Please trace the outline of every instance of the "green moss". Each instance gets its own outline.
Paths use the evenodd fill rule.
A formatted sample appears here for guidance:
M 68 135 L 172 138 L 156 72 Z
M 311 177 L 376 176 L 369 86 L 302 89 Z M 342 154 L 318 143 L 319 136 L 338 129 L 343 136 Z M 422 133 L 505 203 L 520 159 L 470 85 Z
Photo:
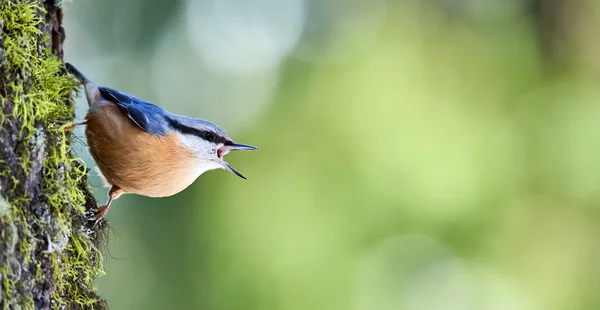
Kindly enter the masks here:
M 26 309 L 35 309 L 35 304 L 33 298 L 30 296 L 27 296 L 23 297 L 23 302 L 22 300 L 23 308 Z
M 14 285 L 14 281 L 10 278 L 13 276 L 13 272 L 11 267 L 9 263 L 4 263 L 0 269 L 0 275 L 2 275 L 2 292 L 3 296 L 11 296 L 13 295 Z M 4 310 L 9 309 L 10 303 L 6 302 L 5 304 L 4 302 Z
M 87 288 L 93 288 L 92 281 L 103 273 L 101 252 L 95 247 L 89 232 L 82 222 L 85 210 L 86 193 L 81 184 L 85 184 L 87 169 L 81 160 L 72 156 L 69 151 L 71 138 L 62 126 L 54 124 L 51 120 L 73 121 L 74 106 L 67 104 L 78 83 L 63 72 L 63 62 L 52 53 L 39 26 L 43 22 L 44 10 L 35 1 L 20 1 L 0 1 L 0 20 L 3 24 L 2 40 L 5 50 L 8 69 L 5 81 L 17 81 L 28 80 L 27 84 L 14 82 L 7 85 L 7 89 L 0 91 L 0 111 L 9 99 L 13 106 L 11 115 L 0 115 L 0 127 L 10 117 L 18 118 L 20 140 L 28 142 L 19 155 L 22 170 L 26 173 L 30 172 L 34 164 L 31 159 L 31 151 L 42 148 L 46 154 L 43 161 L 43 195 L 50 212 L 50 217 L 34 221 L 42 227 L 52 224 L 50 240 L 66 240 L 66 245 L 47 252 L 52 262 L 53 303 L 55 307 L 80 305 L 83 309 L 102 302 L 82 289 L 81 282 Z M 9 203 L 0 197 L 0 211 L 4 213 L 5 222 L 11 222 L 20 228 L 19 244 L 15 248 L 23 258 L 23 264 L 31 264 L 31 268 L 35 268 L 35 280 L 42 281 L 45 276 L 40 261 L 33 261 L 33 254 L 46 244 L 35 240 L 30 228 L 27 207 L 29 202 L 28 197 L 13 197 Z M 17 284 L 12 280 L 14 273 L 10 265 L 5 263 L 0 269 L 2 277 L 2 299 L 6 308 L 20 307 L 30 309 L 34 307 L 32 296 L 24 296 L 18 301 L 13 300 Z M 14 191 L 20 184 L 18 179 L 14 179 L 14 187 L 9 191 Z M 9 176 L 11 171 L 0 171 L 0 175 Z M 79 220 L 75 220 L 74 213 L 78 215 Z M 8 93 L 8 98 L 2 97 Z
M 21 254 L 22 254 L 24 258 L 23 260 L 23 264 L 30 264 L 32 261 L 32 255 L 31 251 L 34 249 L 34 245 L 35 244 L 30 241 L 33 240 L 33 236 L 27 236 L 23 238 L 22 238 L 20 242 L 19 243 L 19 250 Z

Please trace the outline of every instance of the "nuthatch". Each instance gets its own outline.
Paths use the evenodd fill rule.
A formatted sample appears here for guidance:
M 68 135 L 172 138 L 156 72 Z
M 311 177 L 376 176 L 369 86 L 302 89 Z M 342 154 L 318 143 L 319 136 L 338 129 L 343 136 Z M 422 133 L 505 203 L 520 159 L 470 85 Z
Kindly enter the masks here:
M 240 177 L 246 178 L 222 159 L 229 151 L 248 150 L 259 150 L 255 147 L 234 142 L 219 126 L 205 120 L 173 114 L 151 103 L 122 92 L 110 88 L 97 86 L 70 64 L 66 62 L 66 67 L 84 86 L 89 108 L 83 122 L 75 125 L 86 125 L 85 133 L 90 151 L 106 184 L 110 187 L 107 202 L 96 210 L 93 218 L 96 222 L 106 214 L 112 201 L 126 193 L 131 193 L 152 197 L 164 197 L 176 194 L 188 187 L 204 172 L 215 169 L 225 169 Z

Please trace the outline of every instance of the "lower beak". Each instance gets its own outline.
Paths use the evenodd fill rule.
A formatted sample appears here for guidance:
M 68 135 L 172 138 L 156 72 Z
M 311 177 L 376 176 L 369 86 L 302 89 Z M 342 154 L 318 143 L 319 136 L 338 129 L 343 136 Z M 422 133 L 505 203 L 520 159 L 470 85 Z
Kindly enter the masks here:
M 242 174 L 233 168 L 226 162 L 222 159 L 223 156 L 230 151 L 237 151 L 256 150 L 260 150 L 257 147 L 249 145 L 239 143 L 235 143 L 233 142 L 221 147 L 222 151 L 224 151 L 224 153 L 218 157 L 222 158 L 221 159 L 220 163 L 223 167 L 225 169 L 236 175 L 241 178 L 246 179 Z
M 224 167 L 223 168 L 240 177 L 240 178 L 247 179 L 242 174 L 233 168 L 226 162 L 222 160 L 221 160 L 220 164 Z

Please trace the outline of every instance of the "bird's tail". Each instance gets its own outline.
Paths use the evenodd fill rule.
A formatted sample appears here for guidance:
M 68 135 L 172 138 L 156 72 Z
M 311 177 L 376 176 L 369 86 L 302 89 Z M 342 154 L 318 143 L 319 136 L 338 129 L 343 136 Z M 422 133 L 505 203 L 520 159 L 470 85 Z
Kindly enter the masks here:
M 100 95 L 98 87 L 90 80 L 71 64 L 69 63 L 65 63 L 66 68 L 68 72 L 74 75 L 83 85 L 85 89 L 87 99 L 90 106 L 100 99 Z
M 72 74 L 84 85 L 90 82 L 92 82 L 76 68 L 71 64 L 69 63 L 65 63 L 66 68 L 68 72 Z

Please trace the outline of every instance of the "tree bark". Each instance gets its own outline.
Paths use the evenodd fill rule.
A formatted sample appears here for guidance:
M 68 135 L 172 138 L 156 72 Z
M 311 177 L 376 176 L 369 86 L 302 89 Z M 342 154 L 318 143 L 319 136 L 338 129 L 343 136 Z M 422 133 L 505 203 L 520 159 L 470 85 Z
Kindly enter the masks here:
M 89 191 L 85 164 L 71 154 L 72 134 L 64 130 L 64 122 L 74 121 L 74 103 L 72 96 L 77 85 L 76 81 L 65 73 L 62 60 L 65 35 L 62 26 L 61 0 L 0 0 L 0 303 L 1 309 L 107 309 L 106 303 L 98 296 L 93 287 L 93 280 L 103 273 L 100 247 L 103 234 L 107 231 L 104 220 L 93 227 L 91 222 L 85 220 L 86 211 L 96 207 L 96 203 Z

